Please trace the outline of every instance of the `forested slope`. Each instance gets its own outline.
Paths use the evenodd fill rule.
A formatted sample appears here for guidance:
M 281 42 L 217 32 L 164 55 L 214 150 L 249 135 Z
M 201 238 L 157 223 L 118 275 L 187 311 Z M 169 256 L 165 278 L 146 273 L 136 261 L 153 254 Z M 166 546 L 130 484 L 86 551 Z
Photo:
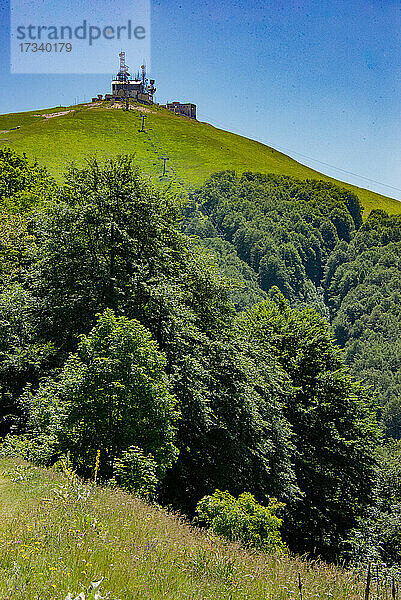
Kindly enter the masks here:
M 401 522 L 400 509 L 399 466 L 401 427 L 401 314 L 400 310 L 401 276 L 401 222 L 399 216 L 390 216 L 383 211 L 373 211 L 362 225 L 358 199 L 346 190 L 321 182 L 303 182 L 290 178 L 245 173 L 240 177 L 231 171 L 213 175 L 194 196 L 183 221 L 184 230 L 197 236 L 198 243 L 215 251 L 222 269 L 231 273 L 236 263 L 236 275 L 243 285 L 242 289 L 234 291 L 231 296 L 238 310 L 243 310 L 255 301 L 255 280 L 263 294 L 271 296 L 278 287 L 293 307 L 311 306 L 331 323 L 336 342 L 344 349 L 344 357 L 353 379 L 367 385 L 376 413 L 376 417 L 384 436 L 383 445 L 378 452 L 377 480 L 372 489 L 371 506 L 348 536 L 344 548 L 356 560 L 401 563 L 401 549 L 397 532 Z M 253 285 L 244 274 L 251 268 Z M 323 419 L 324 427 L 329 427 L 329 416 Z
M 384 424 L 386 433 L 398 439 L 401 434 L 400 359 L 400 297 L 401 265 L 400 261 L 401 223 L 399 216 L 389 216 L 383 211 L 373 211 L 363 224 L 358 198 L 346 190 L 327 183 L 311 181 L 303 182 L 287 177 L 245 173 L 241 177 L 232 172 L 222 172 L 211 177 L 193 197 L 183 222 L 184 230 L 198 237 L 201 244 L 214 249 L 222 267 L 228 271 L 224 257 L 227 253 L 225 244 L 231 248 L 230 266 L 237 262 L 237 278 L 243 280 L 244 290 L 231 296 L 239 309 L 253 302 L 255 292 L 243 275 L 249 269 L 264 295 L 276 285 L 293 306 L 311 305 L 330 321 L 337 341 L 345 350 L 346 360 L 354 377 L 373 387 L 380 409 L 378 413 Z
M 338 244 L 350 242 L 362 221 L 357 197 L 324 183 L 302 183 L 285 178 L 245 174 L 240 180 L 232 173 L 217 175 L 188 203 L 181 197 L 151 186 L 129 155 L 100 163 L 93 158 L 84 168 L 70 167 L 61 186 L 26 158 L 2 151 L 1 210 L 0 375 L 3 432 L 20 433 L 6 437 L 6 444 L 39 463 L 51 464 L 64 456 L 83 477 L 91 477 L 95 468 L 99 479 L 110 480 L 192 514 L 201 498 L 219 488 L 237 495 L 249 491 L 265 506 L 272 496 L 285 503 L 282 533 L 291 550 L 321 554 L 330 560 L 342 554 L 342 543 L 374 501 L 378 431 L 370 393 L 351 378 L 327 321 L 307 304 L 326 310 L 323 290 L 319 289 L 330 253 Z M 212 254 L 182 232 L 182 227 L 195 230 L 201 222 L 218 230 L 222 261 L 253 283 L 239 298 L 244 310 L 237 312 L 231 300 L 239 286 L 218 269 Z M 230 205 L 236 212 L 223 214 Z M 258 293 L 258 280 L 264 289 Z
M 188 199 L 151 185 L 130 155 L 100 162 L 91 158 L 83 168 L 71 166 L 59 184 L 41 167 L 7 149 L 0 154 L 0 381 L 3 448 L 45 465 L 66 459 L 80 475 L 108 481 L 193 515 L 200 500 L 220 488 L 236 496 L 249 491 L 266 507 L 276 498 L 284 505 L 282 535 L 291 551 L 316 553 L 328 559 L 377 560 L 401 563 L 401 549 L 397 535 L 399 519 L 399 443 L 400 432 L 399 365 L 399 272 L 400 218 L 375 210 L 363 224 L 360 202 L 354 194 L 326 182 L 302 181 L 277 175 L 225 172 L 215 174 Z

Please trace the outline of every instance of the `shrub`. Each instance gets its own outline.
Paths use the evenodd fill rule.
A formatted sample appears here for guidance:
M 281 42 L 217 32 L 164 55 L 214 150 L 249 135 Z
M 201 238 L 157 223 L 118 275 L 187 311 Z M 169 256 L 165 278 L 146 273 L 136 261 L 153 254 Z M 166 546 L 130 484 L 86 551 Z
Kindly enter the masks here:
M 33 438 L 26 435 L 14 435 L 8 434 L 1 440 L 0 447 L 0 458 L 8 457 L 9 458 L 19 457 L 39 465 L 50 465 L 55 454 L 56 441 L 52 436 L 43 434 Z
M 140 496 L 147 498 L 154 497 L 158 483 L 157 472 L 157 465 L 155 460 L 151 454 L 145 455 L 141 448 L 136 446 L 133 446 L 122 452 L 122 456 L 114 460 L 114 478 L 119 486 Z
M 279 530 L 283 520 L 277 517 L 276 512 L 285 505 L 279 502 L 275 498 L 271 498 L 267 507 L 257 503 L 254 496 L 249 493 L 242 493 L 236 498 L 227 491 L 223 492 L 216 489 L 213 495 L 202 498 L 198 504 L 196 510 L 200 520 L 208 524 L 216 534 L 222 535 L 231 541 L 240 542 L 246 546 L 262 550 L 267 552 L 284 551 L 286 547 L 281 538 Z

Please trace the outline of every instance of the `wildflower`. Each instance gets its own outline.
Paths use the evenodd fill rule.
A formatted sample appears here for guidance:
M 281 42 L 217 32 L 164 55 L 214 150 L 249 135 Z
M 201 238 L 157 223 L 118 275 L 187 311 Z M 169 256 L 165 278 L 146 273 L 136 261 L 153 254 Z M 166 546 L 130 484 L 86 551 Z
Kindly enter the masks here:
M 94 481 L 96 484 L 97 479 L 100 462 L 100 451 L 99 449 L 97 450 L 95 466 L 94 471 Z

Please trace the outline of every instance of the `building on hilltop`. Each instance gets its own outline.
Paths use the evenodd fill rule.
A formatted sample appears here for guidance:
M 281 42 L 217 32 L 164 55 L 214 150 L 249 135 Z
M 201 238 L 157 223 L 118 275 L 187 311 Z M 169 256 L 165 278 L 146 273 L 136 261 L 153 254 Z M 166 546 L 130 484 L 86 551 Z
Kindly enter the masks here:
M 148 79 L 146 76 L 146 70 L 144 65 L 141 66 L 141 72 L 136 74 L 135 80 L 131 78 L 128 65 L 125 62 L 125 52 L 120 52 L 119 56 L 120 60 L 120 67 L 116 77 L 112 82 L 112 93 L 104 95 L 104 100 L 109 101 L 125 101 L 132 99 L 145 104 L 153 104 L 153 96 L 156 90 L 154 79 Z M 97 102 L 102 100 L 102 95 L 98 94 L 98 98 L 92 98 L 92 102 Z
M 177 114 L 184 115 L 192 119 L 196 119 L 196 105 L 191 103 L 172 102 L 162 106 L 170 110 Z
M 134 79 L 131 75 L 125 61 L 125 52 L 119 52 L 120 63 L 119 70 L 115 79 L 111 81 L 112 93 L 104 95 L 100 94 L 92 98 L 92 102 L 110 101 L 112 103 L 115 101 L 125 102 L 128 110 L 129 100 L 133 100 L 145 104 L 154 104 L 153 96 L 156 91 L 155 80 L 146 78 L 146 70 L 144 65 L 141 66 L 141 71 L 136 74 Z M 177 114 L 186 116 L 196 120 L 196 105 L 192 103 L 171 102 L 161 106 Z

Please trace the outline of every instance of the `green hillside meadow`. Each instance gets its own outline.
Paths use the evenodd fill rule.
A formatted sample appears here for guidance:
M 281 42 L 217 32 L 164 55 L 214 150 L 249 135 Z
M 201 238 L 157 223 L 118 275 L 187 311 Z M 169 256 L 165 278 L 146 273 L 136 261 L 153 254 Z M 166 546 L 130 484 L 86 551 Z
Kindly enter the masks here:
M 78 597 L 92 600 L 97 597 L 112 600 L 198 600 L 246 600 L 288 600 L 294 598 L 344 600 L 360 600 L 364 594 L 363 576 L 318 562 L 307 562 L 297 557 L 251 553 L 210 534 L 189 526 L 180 518 L 154 505 L 147 504 L 125 492 L 82 483 L 70 472 L 40 469 L 17 459 L 0 459 L 0 599 L 5 600 L 61 600 Z M 379 599 L 387 598 L 388 589 L 382 588 Z
M 321 179 L 333 182 L 349 189 L 358 195 L 365 209 L 365 218 L 372 209 L 379 208 L 393 214 L 401 214 L 401 202 L 361 188 L 340 182 L 324 175 L 263 144 L 188 118 L 176 115 L 156 105 L 148 108 L 132 104 L 130 112 L 122 110 L 121 106 L 110 107 L 108 103 L 64 107 L 10 114 L 0 116 L 0 143 L 35 158 L 57 176 L 63 172 L 67 163 L 73 160 L 81 165 L 87 155 L 96 154 L 100 157 L 116 155 L 122 153 L 133 153 L 153 180 L 158 180 L 162 171 L 162 155 L 168 156 L 166 185 L 170 182 L 176 189 L 192 189 L 202 184 L 211 173 L 232 168 L 239 173 L 247 171 L 288 175 L 302 179 Z M 142 123 L 142 115 L 145 115 L 145 132 L 139 133 Z
M 331 181 L 358 194 L 366 215 L 375 208 L 401 215 L 401 202 L 329 178 L 260 143 L 154 107 L 131 105 L 129 111 L 102 102 L 0 116 L 1 151 L 0 294 L 0 437 L 6 436 L 0 445 L 0 600 L 400 600 L 400 493 L 401 417 L 399 329 L 401 217 L 375 212 L 363 223 L 357 199 L 330 185 L 277 176 Z M 81 166 L 93 154 L 102 161 L 87 161 L 84 169 L 72 169 L 63 185 L 55 186 L 32 160 L 45 165 L 60 182 L 69 162 Z M 234 312 L 230 298 L 243 289 L 221 275 L 227 272 L 240 277 L 245 289 Z M 347 343 L 348 369 L 327 321 L 331 317 L 335 334 Z M 207 250 L 183 234 L 184 230 L 218 253 L 222 273 Z M 183 198 L 162 188 L 185 193 L 198 189 L 182 212 Z M 358 381 L 362 379 L 385 399 L 381 405 Z M 397 438 L 382 446 L 385 431 Z M 168 158 L 166 176 L 162 176 L 163 160 Z M 142 172 L 161 190 L 149 185 Z

